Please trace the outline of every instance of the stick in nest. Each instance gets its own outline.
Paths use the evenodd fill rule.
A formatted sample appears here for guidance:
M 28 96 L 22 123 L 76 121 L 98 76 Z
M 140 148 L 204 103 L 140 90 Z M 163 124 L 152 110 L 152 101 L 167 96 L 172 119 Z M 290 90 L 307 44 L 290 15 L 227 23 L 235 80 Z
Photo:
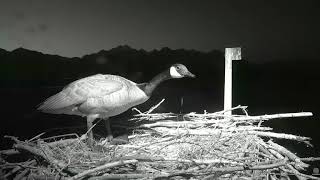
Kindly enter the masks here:
M 128 164 L 136 163 L 139 161 L 132 159 L 134 160 L 129 160 L 119 161 L 108 163 L 98 167 L 91 169 L 88 170 L 78 174 L 70 178 L 69 180 L 74 180 L 82 178 L 87 176 L 93 173 L 107 169 L 114 167 L 123 165 Z

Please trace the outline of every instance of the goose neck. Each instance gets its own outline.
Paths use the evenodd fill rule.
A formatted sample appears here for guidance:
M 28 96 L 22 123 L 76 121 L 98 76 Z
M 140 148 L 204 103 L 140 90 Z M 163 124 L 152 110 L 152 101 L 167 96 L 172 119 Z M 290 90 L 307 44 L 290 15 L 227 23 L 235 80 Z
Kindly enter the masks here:
M 166 80 L 171 79 L 171 77 L 169 71 L 165 71 L 152 78 L 147 84 L 147 86 L 145 90 L 148 95 L 151 95 L 155 88 L 162 82 Z

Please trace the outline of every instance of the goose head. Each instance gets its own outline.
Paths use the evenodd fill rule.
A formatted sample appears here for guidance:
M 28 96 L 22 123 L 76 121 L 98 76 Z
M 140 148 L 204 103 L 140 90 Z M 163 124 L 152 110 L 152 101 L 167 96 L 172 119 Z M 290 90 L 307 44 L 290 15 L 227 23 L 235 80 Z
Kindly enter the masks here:
M 171 78 L 179 78 L 188 77 L 195 78 L 196 76 L 189 71 L 186 67 L 185 65 L 181 64 L 173 64 L 170 68 L 169 70 Z
M 150 81 L 148 83 L 144 83 L 141 85 L 140 86 L 147 96 L 151 96 L 152 93 L 155 88 L 163 81 L 175 78 L 191 77 L 193 78 L 196 76 L 190 72 L 183 64 L 173 64 L 169 69 L 164 71 L 156 76 Z

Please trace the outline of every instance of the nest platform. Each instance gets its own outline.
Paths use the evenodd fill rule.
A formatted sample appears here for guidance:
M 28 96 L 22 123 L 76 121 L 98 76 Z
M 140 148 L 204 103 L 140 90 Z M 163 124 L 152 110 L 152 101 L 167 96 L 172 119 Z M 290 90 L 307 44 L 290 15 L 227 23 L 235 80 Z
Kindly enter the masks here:
M 243 115 L 227 115 L 222 111 L 211 113 L 205 112 L 201 114 L 193 112 L 185 114 L 165 113 L 152 113 L 161 102 L 146 112 L 133 109 L 138 112 L 130 121 L 135 122 L 136 126 L 131 128 L 133 133 L 129 136 L 129 143 L 121 145 L 111 145 L 102 139 L 96 142 L 93 148 L 88 147 L 86 134 L 79 136 L 75 133 L 47 138 L 41 138 L 42 134 L 31 139 L 22 141 L 15 137 L 8 136 L 13 142 L 13 149 L 1 150 L 0 167 L 0 179 L 85 179 L 89 180 L 98 179 L 212 179 L 287 179 L 295 178 L 300 179 L 320 179 L 320 178 L 305 173 L 310 161 L 316 161 L 320 159 L 316 157 L 300 157 L 275 141 L 279 139 L 302 142 L 305 146 L 310 146 L 310 138 L 289 134 L 273 132 L 271 127 L 264 126 L 263 122 L 276 118 L 283 118 L 309 116 L 313 114 L 308 112 L 253 116 L 248 115 L 245 106 L 238 106 L 227 111 L 241 110 Z

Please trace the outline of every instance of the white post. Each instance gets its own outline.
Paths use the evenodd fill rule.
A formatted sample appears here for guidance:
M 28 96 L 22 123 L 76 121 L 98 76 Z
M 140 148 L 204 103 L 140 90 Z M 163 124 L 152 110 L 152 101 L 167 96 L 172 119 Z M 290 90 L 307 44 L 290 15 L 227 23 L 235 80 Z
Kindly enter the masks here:
M 225 51 L 225 76 L 224 103 L 224 110 L 228 110 L 232 108 L 232 60 L 241 60 L 241 48 L 239 47 L 237 48 L 226 48 Z M 224 113 L 227 115 L 232 115 L 232 111 L 228 111 Z

